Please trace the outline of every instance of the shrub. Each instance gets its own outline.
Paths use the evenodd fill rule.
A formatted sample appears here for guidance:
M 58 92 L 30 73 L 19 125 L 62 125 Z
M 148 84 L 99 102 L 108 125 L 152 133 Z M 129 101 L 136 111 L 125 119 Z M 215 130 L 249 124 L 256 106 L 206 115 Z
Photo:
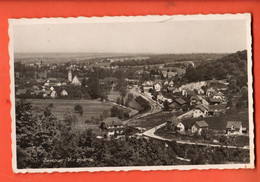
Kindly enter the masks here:
M 82 115 L 83 113 L 83 107 L 82 106 L 78 104 L 79 105 L 75 105 L 74 110 Z

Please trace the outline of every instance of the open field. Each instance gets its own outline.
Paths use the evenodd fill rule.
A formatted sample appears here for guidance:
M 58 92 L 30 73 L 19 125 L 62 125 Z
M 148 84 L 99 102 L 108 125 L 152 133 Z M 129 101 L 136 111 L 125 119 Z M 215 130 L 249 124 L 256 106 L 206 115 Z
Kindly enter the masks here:
M 50 105 L 52 102 L 53 106 L 54 107 L 50 107 L 50 109 L 51 113 L 57 117 L 57 119 L 63 119 L 63 117 L 65 113 L 69 113 L 73 115 L 76 115 L 78 122 L 76 123 L 76 127 L 80 130 L 85 130 L 83 129 L 91 128 L 96 134 L 99 130 L 99 123 L 95 122 L 89 122 L 85 123 L 86 119 L 90 121 L 92 117 L 97 118 L 99 118 L 101 114 L 102 114 L 104 110 L 109 110 L 112 108 L 113 104 L 109 102 L 105 103 L 97 100 L 72 100 L 52 99 L 27 99 L 27 102 L 29 102 L 34 106 L 39 107 L 37 108 L 43 109 Z M 75 112 L 74 110 L 74 106 L 78 104 L 83 107 L 83 113 L 81 116 L 80 114 Z
M 48 106 L 52 103 L 54 105 L 50 109 L 53 114 L 59 119 L 62 119 L 64 114 L 69 112 L 72 114 L 77 114 L 78 120 L 80 121 L 84 121 L 88 119 L 91 119 L 91 117 L 99 118 L 100 114 L 102 114 L 104 110 L 109 110 L 111 109 L 113 105 L 109 102 L 105 103 L 97 100 L 73 100 L 53 99 L 27 99 L 27 101 L 38 107 L 43 109 Z M 83 107 L 83 113 L 81 116 L 74 111 L 74 106 L 78 104 Z

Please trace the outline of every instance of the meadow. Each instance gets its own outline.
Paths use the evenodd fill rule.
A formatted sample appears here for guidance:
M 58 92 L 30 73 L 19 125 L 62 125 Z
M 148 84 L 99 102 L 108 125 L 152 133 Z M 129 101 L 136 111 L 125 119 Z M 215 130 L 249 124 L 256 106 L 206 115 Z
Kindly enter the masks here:
M 113 104 L 109 102 L 102 102 L 98 100 L 72 100 L 52 99 L 28 99 L 26 100 L 32 104 L 32 105 L 37 107 L 43 110 L 44 109 L 52 103 L 54 105 L 53 106 L 49 108 L 52 114 L 58 118 L 59 120 L 63 119 L 64 114 L 69 113 L 73 115 L 76 115 L 78 121 L 76 123 L 76 127 L 80 130 L 88 129 L 91 128 L 96 134 L 99 130 L 99 122 L 90 122 L 92 117 L 97 119 L 98 120 L 99 119 L 101 114 L 103 114 L 104 110 L 110 111 L 111 107 L 112 108 Z M 77 104 L 81 105 L 83 108 L 83 113 L 81 116 L 80 114 L 75 112 L 74 108 Z

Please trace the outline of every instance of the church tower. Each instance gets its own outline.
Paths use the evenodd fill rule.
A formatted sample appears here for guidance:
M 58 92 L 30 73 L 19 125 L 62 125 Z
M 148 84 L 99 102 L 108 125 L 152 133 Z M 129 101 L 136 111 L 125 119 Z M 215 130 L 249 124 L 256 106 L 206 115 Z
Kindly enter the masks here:
M 71 83 L 72 81 L 72 74 L 71 70 L 69 70 L 68 75 L 68 79 Z

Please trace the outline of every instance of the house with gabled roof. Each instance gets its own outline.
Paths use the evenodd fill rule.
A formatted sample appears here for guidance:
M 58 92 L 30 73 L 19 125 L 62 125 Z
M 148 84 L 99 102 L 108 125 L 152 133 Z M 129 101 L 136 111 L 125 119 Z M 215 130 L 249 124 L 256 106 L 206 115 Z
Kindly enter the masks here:
M 167 121 L 167 128 L 170 130 L 177 132 L 185 132 L 185 127 L 183 123 L 174 115 L 175 116 L 170 117 Z
M 203 120 L 199 121 L 195 121 L 191 128 L 191 132 L 193 133 L 197 133 L 196 132 L 200 135 L 203 129 L 204 130 L 208 129 L 209 126 L 207 122 Z
M 215 93 L 216 95 L 216 89 L 215 89 L 212 87 L 210 87 L 210 88 L 206 90 L 206 95 L 209 97 L 214 95 Z
M 222 103 L 222 100 L 218 98 L 209 98 L 209 104 L 212 105 L 218 105 Z
M 54 89 L 53 91 L 51 91 L 50 97 L 52 98 L 56 98 L 57 97 L 57 93 Z
M 102 132 L 102 134 L 104 138 L 109 140 L 112 137 L 117 138 L 115 139 L 121 138 L 125 136 L 125 129 L 123 123 L 119 118 L 115 117 L 109 117 L 105 119 L 101 122 L 100 128 Z
M 25 95 L 29 94 L 29 93 L 28 89 L 18 89 L 16 92 L 16 96 L 21 97 L 21 96 L 25 96 Z
M 158 83 L 158 82 L 154 84 L 154 89 L 157 93 L 158 92 L 160 91 L 162 87 L 160 83 Z
M 206 117 L 208 114 L 208 110 L 209 110 L 208 106 L 201 104 L 199 105 L 197 105 L 193 110 L 193 118 Z
M 169 104 L 169 107 L 171 110 L 176 109 L 178 110 L 181 109 L 186 105 L 187 105 L 187 103 L 184 99 L 180 98 L 176 98 L 173 102 Z
M 68 92 L 64 89 L 63 89 L 60 94 L 60 95 L 64 97 L 64 96 L 68 96 Z
M 192 95 L 190 98 L 190 105 L 196 105 L 201 103 L 199 97 L 196 95 Z
M 242 127 L 242 122 L 240 121 L 228 121 L 226 127 L 226 133 L 229 134 L 234 134 L 241 135 L 242 133 L 243 128 Z
M 75 75 L 73 79 L 72 80 L 71 84 L 76 85 L 81 85 L 81 83 L 76 75 Z

